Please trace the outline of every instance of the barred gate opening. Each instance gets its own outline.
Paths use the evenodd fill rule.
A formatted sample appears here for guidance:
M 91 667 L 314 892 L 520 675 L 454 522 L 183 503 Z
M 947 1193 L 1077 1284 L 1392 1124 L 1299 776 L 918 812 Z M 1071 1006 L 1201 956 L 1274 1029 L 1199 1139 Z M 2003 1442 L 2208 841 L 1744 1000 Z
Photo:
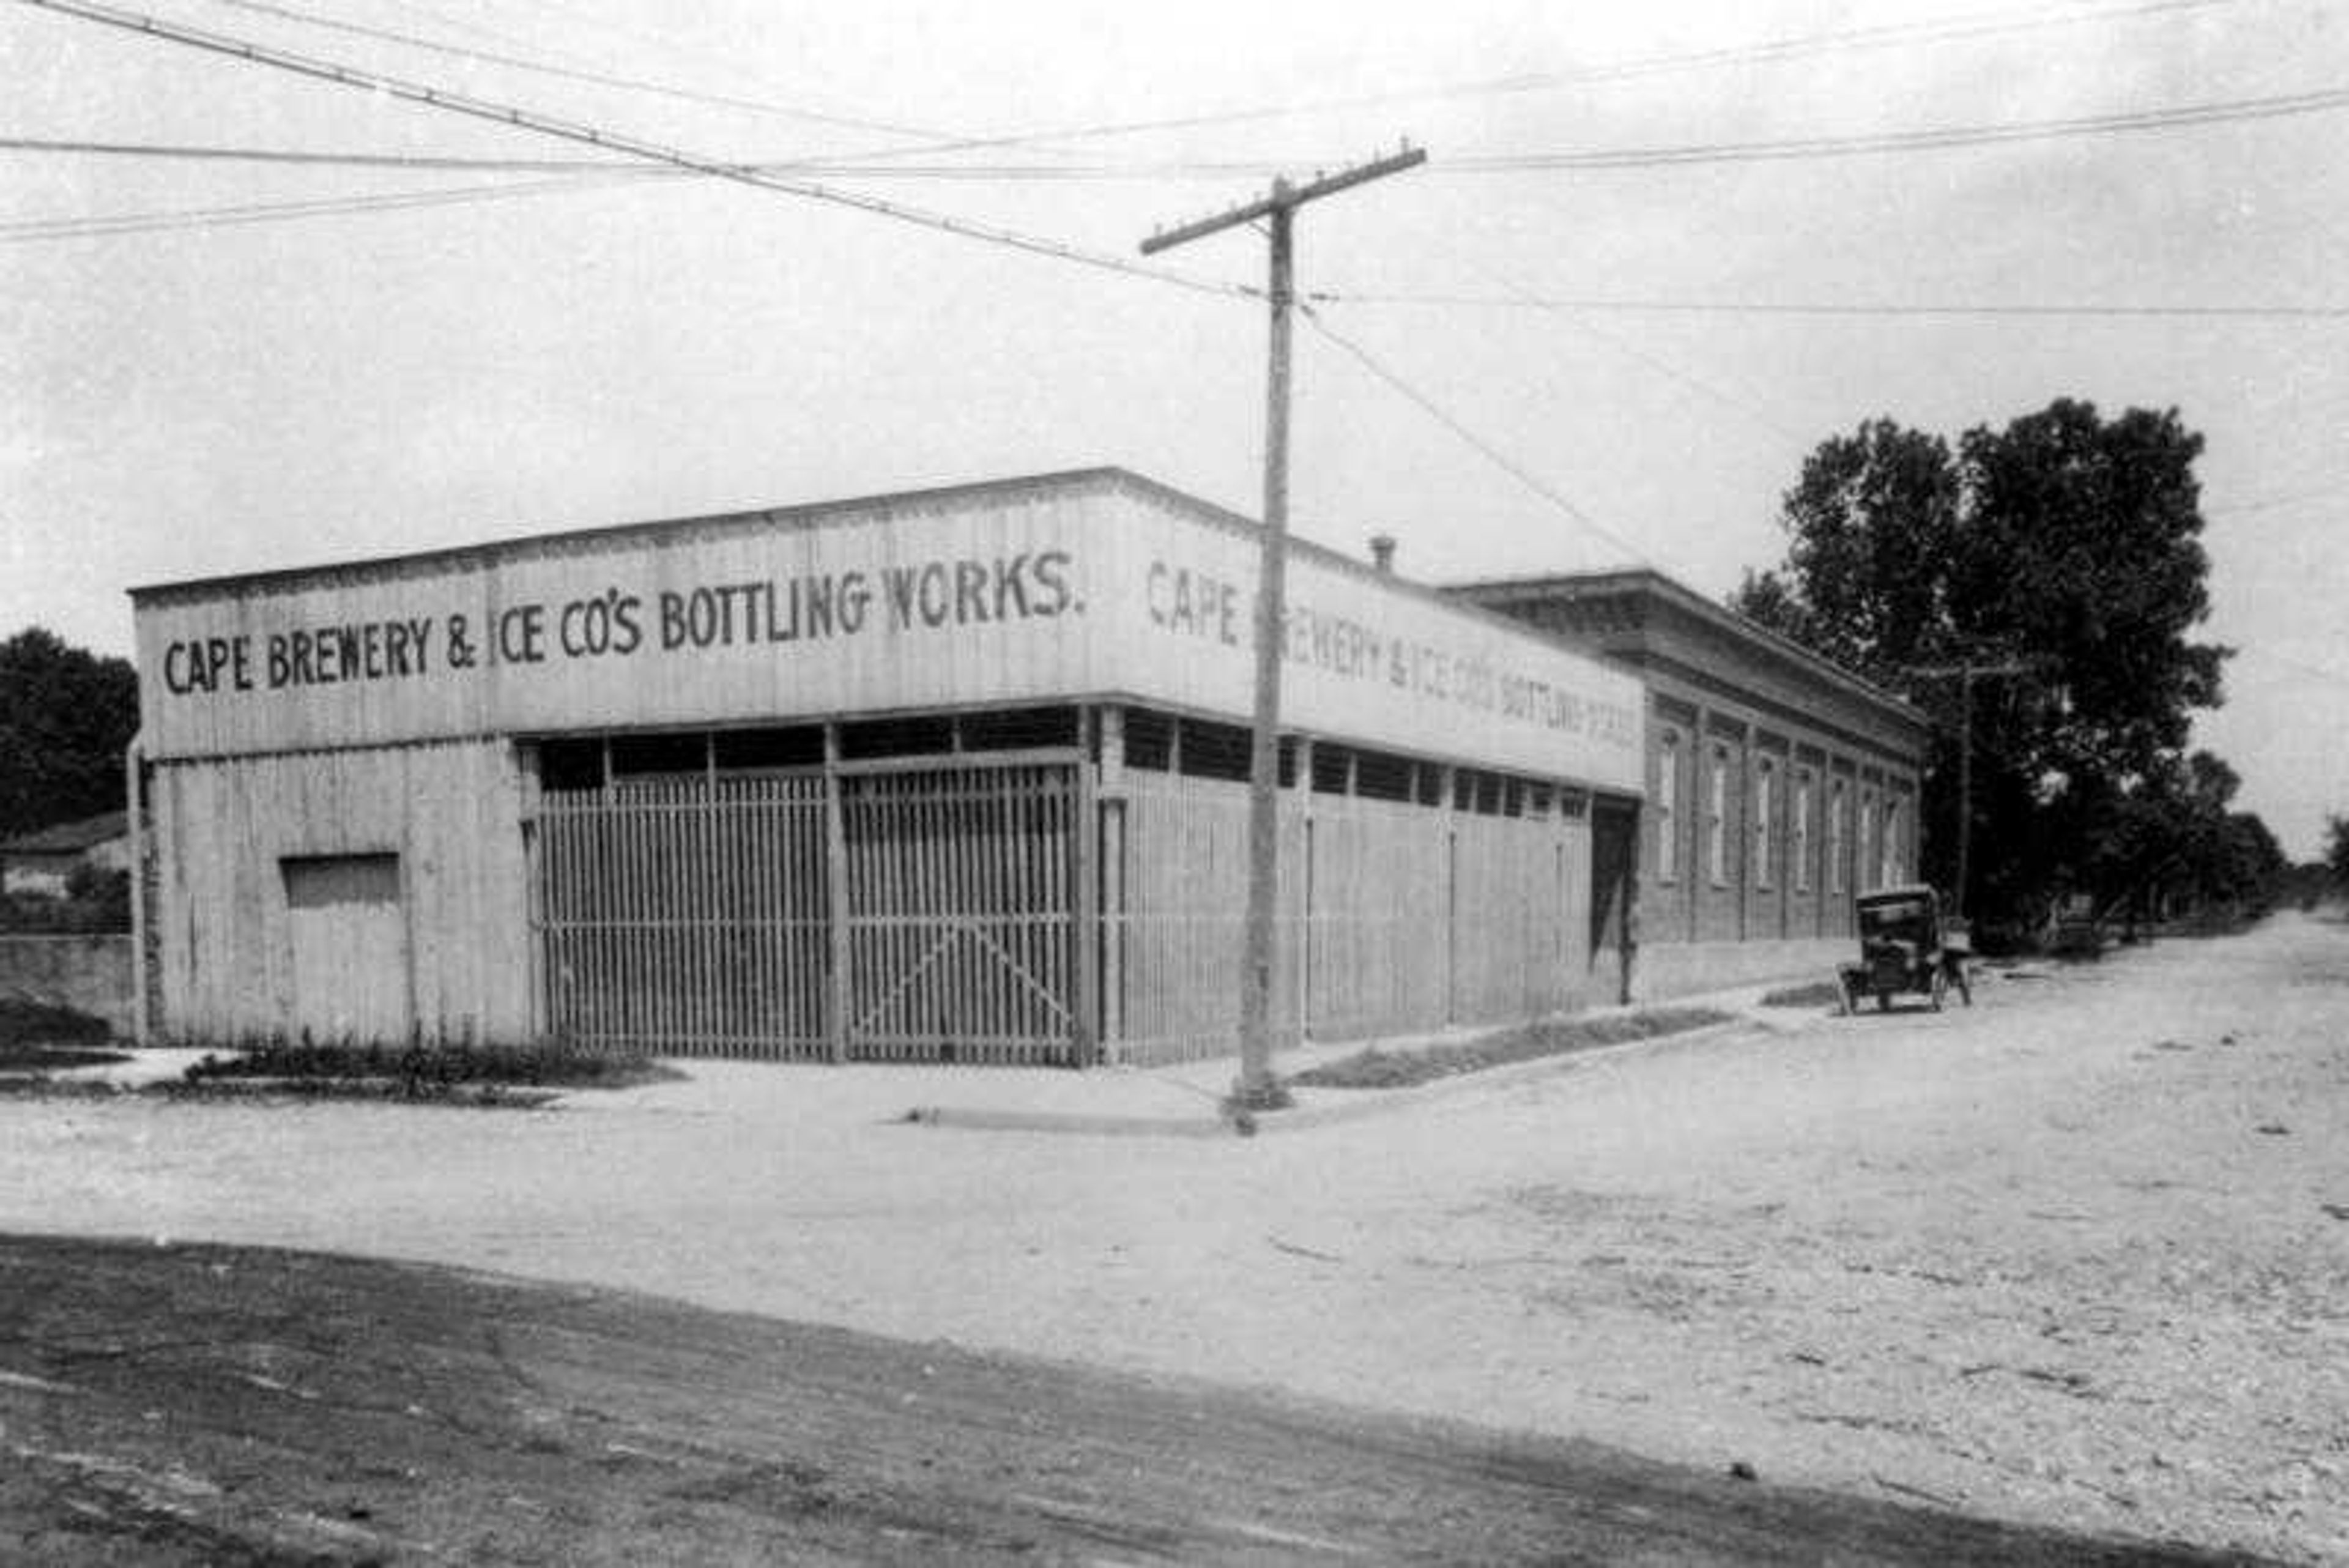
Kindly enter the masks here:
M 553 1033 L 584 1042 L 630 1045 L 663 1054 L 820 1059 L 830 1054 L 825 1013 L 830 890 L 824 838 L 825 784 L 821 774 L 717 778 L 680 774 L 625 781 L 611 791 L 548 792 L 539 820 L 536 877 L 548 1024 Z
M 1080 1032 L 1076 844 L 1081 793 L 1074 763 L 1010 763 L 968 757 L 864 763 L 746 775 L 677 772 L 597 779 L 592 787 L 546 789 L 534 833 L 535 898 L 547 1026 L 559 1036 L 681 1055 L 1044 1064 L 1073 1062 Z
M 1074 877 L 1078 788 L 1074 766 L 1046 765 L 843 775 L 849 961 L 845 1051 L 852 1059 L 1057 1064 L 1068 1062 L 1076 1031 Z

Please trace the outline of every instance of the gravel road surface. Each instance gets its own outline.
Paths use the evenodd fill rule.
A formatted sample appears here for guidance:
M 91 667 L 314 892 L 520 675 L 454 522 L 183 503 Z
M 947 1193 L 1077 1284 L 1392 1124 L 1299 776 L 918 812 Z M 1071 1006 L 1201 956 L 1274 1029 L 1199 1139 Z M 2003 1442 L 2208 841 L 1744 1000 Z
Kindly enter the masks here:
M 1346 1124 L 1242 1142 L 982 1133 L 891 1125 L 890 1114 L 938 1097 L 938 1076 L 713 1065 L 675 1083 L 528 1114 L 323 1104 L 282 1107 L 0 1101 L 0 1230 L 218 1240 L 377 1253 L 655 1292 L 710 1307 L 1262 1388 L 1547 1437 L 1599 1440 L 1704 1474 L 1749 1464 L 1766 1480 L 2029 1523 L 2244 1550 L 2304 1562 L 2349 1558 L 2349 929 L 2288 917 L 2244 938 L 2162 943 L 2081 967 L 1984 982 L 1971 1010 L 1777 1020 L 1772 1027 L 1614 1055 Z

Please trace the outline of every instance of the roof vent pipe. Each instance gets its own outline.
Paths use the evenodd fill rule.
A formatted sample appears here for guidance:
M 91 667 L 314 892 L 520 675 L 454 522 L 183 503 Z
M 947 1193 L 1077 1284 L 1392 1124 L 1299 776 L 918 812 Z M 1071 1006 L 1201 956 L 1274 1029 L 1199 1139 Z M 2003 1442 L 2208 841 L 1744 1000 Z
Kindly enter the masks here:
M 1375 569 L 1382 575 L 1392 575 L 1397 541 L 1392 535 L 1381 533 L 1371 536 L 1369 542 Z

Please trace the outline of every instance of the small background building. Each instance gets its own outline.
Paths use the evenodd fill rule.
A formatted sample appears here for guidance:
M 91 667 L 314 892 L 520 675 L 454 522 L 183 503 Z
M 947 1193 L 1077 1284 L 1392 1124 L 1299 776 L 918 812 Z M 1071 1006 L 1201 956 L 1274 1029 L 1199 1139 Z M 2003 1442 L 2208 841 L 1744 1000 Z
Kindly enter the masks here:
M 130 863 L 127 814 L 119 811 L 51 826 L 0 843 L 0 893 L 64 898 L 74 874 L 85 867 L 104 870 L 126 870 Z
M 1920 710 L 1650 569 L 1492 581 L 1454 587 L 1458 597 L 1590 648 L 1640 679 L 1646 691 L 1645 820 L 1640 846 L 1638 996 L 1659 997 L 1782 977 L 1829 978 L 1851 948 L 1851 898 L 1857 892 L 1916 879 L 1920 776 L 1930 723 Z

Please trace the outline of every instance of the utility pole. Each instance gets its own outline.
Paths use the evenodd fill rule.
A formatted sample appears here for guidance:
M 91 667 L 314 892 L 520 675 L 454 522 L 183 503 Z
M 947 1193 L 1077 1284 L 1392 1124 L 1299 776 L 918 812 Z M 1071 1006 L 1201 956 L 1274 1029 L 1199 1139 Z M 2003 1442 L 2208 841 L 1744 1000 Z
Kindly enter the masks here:
M 1959 812 L 1956 874 L 1953 893 L 1959 916 L 1963 916 L 1967 901 L 1971 825 L 1971 784 L 1972 759 L 1971 698 L 1974 680 L 1979 676 L 2019 676 L 2027 672 L 2027 667 L 2019 660 L 2007 659 L 1985 662 L 1962 662 L 1955 665 L 1910 667 L 1906 673 L 1920 680 L 1956 679 L 1960 681 L 1961 796 Z
M 1270 1070 L 1270 993 L 1276 959 L 1278 727 L 1283 631 L 1293 278 L 1293 219 L 1298 209 L 1310 202 L 1420 165 L 1427 154 L 1406 144 L 1398 153 L 1294 186 L 1278 178 L 1267 195 L 1216 215 L 1154 234 L 1139 246 L 1145 256 L 1262 219 L 1268 223 L 1270 318 L 1261 553 L 1255 620 L 1255 669 L 1248 831 L 1249 850 L 1240 1020 L 1241 1066 L 1232 1099 L 1235 1116 L 1245 1129 L 1250 1112 L 1280 1103 Z

